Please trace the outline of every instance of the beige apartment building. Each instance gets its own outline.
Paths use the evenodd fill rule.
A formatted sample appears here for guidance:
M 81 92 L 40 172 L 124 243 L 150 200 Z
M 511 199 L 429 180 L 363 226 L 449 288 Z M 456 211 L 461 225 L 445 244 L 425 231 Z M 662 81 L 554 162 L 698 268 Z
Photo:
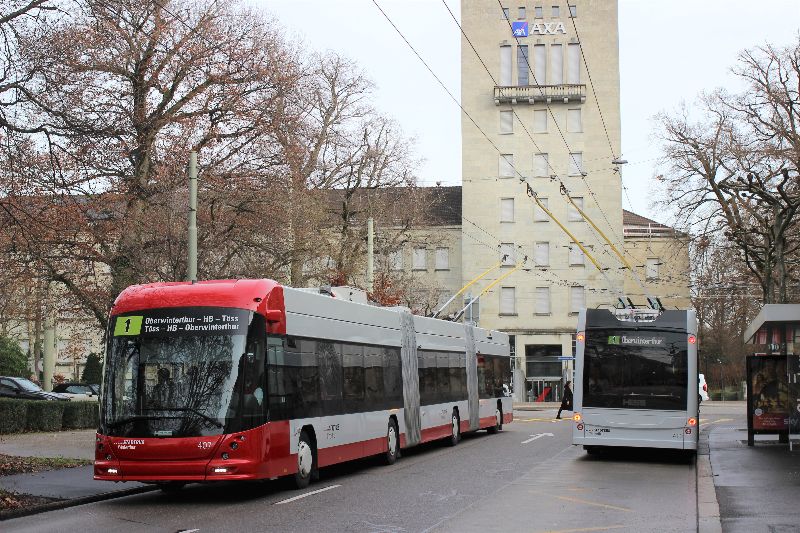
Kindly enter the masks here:
M 517 0 L 499 5 L 495 0 L 463 0 L 462 7 L 462 105 L 472 118 L 462 117 L 463 226 L 462 267 L 465 282 L 477 276 L 506 253 L 506 264 L 490 277 L 495 279 L 524 260 L 526 266 L 505 278 L 481 299 L 480 326 L 509 332 L 515 342 L 516 366 L 526 377 L 533 396 L 559 400 L 563 379 L 571 376 L 571 364 L 558 359 L 572 355 L 577 313 L 581 307 L 613 304 L 623 289 L 623 276 L 608 246 L 568 201 L 569 196 L 617 247 L 622 248 L 621 175 L 613 163 L 620 155 L 620 109 L 617 6 L 616 0 L 535 1 Z M 563 230 L 573 234 L 605 270 L 598 270 Z M 537 195 L 552 217 L 537 205 L 528 193 Z

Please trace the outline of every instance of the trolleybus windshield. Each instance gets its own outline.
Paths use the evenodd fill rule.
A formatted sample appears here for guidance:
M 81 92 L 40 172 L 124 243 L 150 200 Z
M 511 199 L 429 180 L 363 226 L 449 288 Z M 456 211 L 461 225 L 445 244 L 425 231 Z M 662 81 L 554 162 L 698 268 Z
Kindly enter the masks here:
M 618 329 L 592 329 L 586 331 L 583 383 L 583 407 L 672 410 L 685 410 L 687 406 L 688 373 L 687 368 L 687 334 L 683 332 L 649 330 L 641 329 L 622 330 Z
M 253 427 L 264 421 L 266 415 L 264 383 L 265 325 L 263 317 L 246 310 L 227 308 L 192 307 L 147 310 L 113 317 L 106 369 L 107 388 L 103 402 L 102 421 L 106 435 L 138 437 L 180 437 L 214 435 Z

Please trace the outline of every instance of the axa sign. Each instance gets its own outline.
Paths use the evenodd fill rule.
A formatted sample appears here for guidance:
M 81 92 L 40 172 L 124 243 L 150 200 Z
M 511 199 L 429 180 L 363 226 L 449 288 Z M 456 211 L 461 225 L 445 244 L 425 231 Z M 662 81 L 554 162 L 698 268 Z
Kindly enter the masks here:
M 515 37 L 528 37 L 528 21 L 516 21 L 512 23 L 512 32 Z
M 515 37 L 528 37 L 529 35 L 547 35 L 566 34 L 566 30 L 563 22 L 537 22 L 532 25 L 529 33 L 529 25 L 527 21 L 517 21 L 512 23 L 512 32 Z

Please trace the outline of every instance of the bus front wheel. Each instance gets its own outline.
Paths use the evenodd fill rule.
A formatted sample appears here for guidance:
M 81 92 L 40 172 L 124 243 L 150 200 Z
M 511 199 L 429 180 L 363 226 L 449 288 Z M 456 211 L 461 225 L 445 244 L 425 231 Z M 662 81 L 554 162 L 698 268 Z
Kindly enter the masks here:
M 452 414 L 451 425 L 451 435 L 447 442 L 451 446 L 456 446 L 460 440 L 460 421 L 458 413 L 455 409 Z
M 387 451 L 384 456 L 384 460 L 387 465 L 391 465 L 394 464 L 399 456 L 399 433 L 395 422 L 393 419 L 388 422 L 387 437 Z
M 495 434 L 502 430 L 502 412 L 498 406 L 495 413 L 495 425 L 487 428 L 488 433 Z
M 298 443 L 298 469 L 293 478 L 294 486 L 298 489 L 306 488 L 310 483 L 315 464 L 314 449 L 312 442 L 305 430 L 302 430 L 300 436 Z

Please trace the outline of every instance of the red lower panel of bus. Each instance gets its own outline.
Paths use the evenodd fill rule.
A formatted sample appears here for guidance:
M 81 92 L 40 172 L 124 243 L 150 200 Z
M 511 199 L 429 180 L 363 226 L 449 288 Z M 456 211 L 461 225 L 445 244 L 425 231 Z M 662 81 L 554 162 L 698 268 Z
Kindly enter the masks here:
M 291 474 L 296 471 L 296 457 L 289 454 L 289 421 L 269 423 L 257 428 L 228 435 L 182 438 L 137 438 L 97 436 L 94 477 L 99 480 L 122 481 L 160 481 L 164 480 L 197 481 L 232 479 L 259 479 Z
M 386 452 L 387 450 L 387 443 L 385 437 L 360 442 L 318 449 L 317 456 L 318 466 L 323 467 L 339 463 Z
M 94 472 L 94 479 L 114 481 L 198 481 L 262 479 L 295 474 L 297 467 L 297 455 L 290 453 L 291 436 L 289 421 L 278 421 L 250 430 L 226 435 L 184 438 L 137 438 L 97 436 Z M 318 465 L 321 467 L 387 452 L 387 444 L 385 436 L 356 443 L 318 449 Z M 452 427 L 447 424 L 421 430 L 421 442 L 427 442 L 450 437 Z M 492 427 L 495 423 L 494 416 L 480 418 L 480 428 Z M 469 431 L 469 421 L 461 421 L 461 432 Z M 400 434 L 400 444 L 403 449 L 407 443 L 406 434 Z M 512 422 L 512 414 L 504 414 L 504 423 Z
M 451 427 L 448 423 L 448 425 L 438 426 L 427 428 L 421 430 L 421 442 L 427 442 L 448 437 L 450 437 L 451 433 Z

